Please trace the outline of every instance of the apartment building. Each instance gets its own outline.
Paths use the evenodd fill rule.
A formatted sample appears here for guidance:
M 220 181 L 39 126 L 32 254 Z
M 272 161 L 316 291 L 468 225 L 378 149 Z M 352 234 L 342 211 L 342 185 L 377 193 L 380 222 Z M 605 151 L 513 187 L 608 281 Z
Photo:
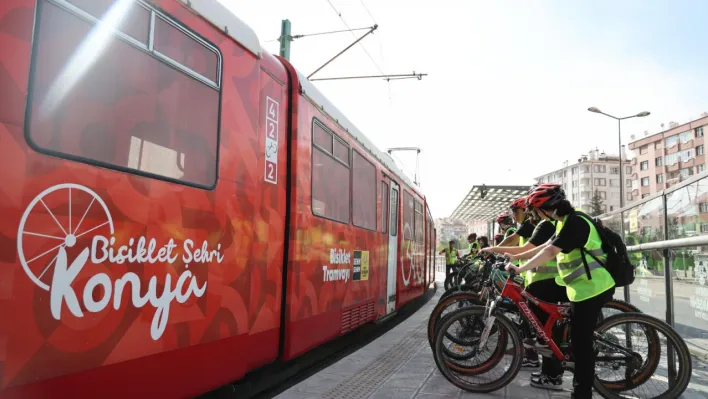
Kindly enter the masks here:
M 577 207 L 581 207 L 585 212 L 591 212 L 591 201 L 596 189 L 602 200 L 602 213 L 619 209 L 621 204 L 620 199 L 620 178 L 619 159 L 617 155 L 608 155 L 596 149 L 579 157 L 576 163 L 570 164 L 569 162 L 562 168 L 543 175 L 535 179 L 537 183 L 554 183 L 561 184 L 572 204 Z M 631 202 L 635 199 L 631 192 L 631 163 L 623 155 L 625 194 L 625 205 Z
M 632 161 L 632 195 L 638 198 L 644 198 L 678 183 L 692 175 L 704 172 L 706 168 L 705 160 L 704 135 L 704 130 L 708 129 L 708 113 L 704 113 L 699 119 L 680 125 L 674 122 L 670 123 L 667 130 L 651 135 L 645 132 L 644 137 L 637 139 L 633 136 L 628 148 L 636 155 Z
M 435 225 L 437 233 L 437 238 L 438 244 L 446 245 L 451 240 L 461 240 L 462 242 L 466 242 L 466 238 L 468 234 L 468 226 L 464 221 L 447 218 L 440 218 L 435 220 Z

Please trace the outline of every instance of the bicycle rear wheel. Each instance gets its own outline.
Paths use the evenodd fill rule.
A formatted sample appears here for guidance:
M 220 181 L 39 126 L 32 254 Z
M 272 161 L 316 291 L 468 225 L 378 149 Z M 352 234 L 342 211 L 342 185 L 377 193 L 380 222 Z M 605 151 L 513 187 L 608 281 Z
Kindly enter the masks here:
M 594 384 L 595 389 L 605 398 L 614 398 L 671 399 L 679 397 L 687 388 L 692 372 L 691 356 L 685 343 L 675 330 L 663 321 L 642 313 L 622 313 L 606 318 L 595 330 L 595 346 L 598 353 L 596 363 L 596 376 Z M 668 348 L 672 348 L 673 360 L 668 357 Z
M 450 362 L 445 353 L 451 348 L 445 347 L 448 335 L 460 335 L 453 331 L 469 325 L 469 319 L 480 319 L 487 323 L 485 316 L 486 308 L 479 306 L 471 306 L 456 311 L 446 316 L 435 336 L 434 354 L 437 367 L 446 379 L 456 386 L 469 392 L 486 393 L 498 390 L 509 384 L 516 376 L 520 370 L 523 357 L 523 346 L 521 338 L 514 324 L 502 314 L 497 314 L 489 327 L 495 330 L 494 336 L 490 335 L 487 345 L 481 347 L 478 339 L 469 346 L 475 354 L 465 361 Z M 481 365 L 483 370 L 477 370 Z M 490 362 L 494 367 L 489 367 Z

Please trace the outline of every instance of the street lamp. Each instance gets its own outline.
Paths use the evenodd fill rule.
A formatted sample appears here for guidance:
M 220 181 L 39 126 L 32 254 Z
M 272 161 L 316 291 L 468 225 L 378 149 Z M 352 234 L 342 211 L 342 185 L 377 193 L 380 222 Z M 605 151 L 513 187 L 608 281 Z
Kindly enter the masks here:
M 619 151 L 618 155 L 619 159 L 620 175 L 620 208 L 624 208 L 624 199 L 625 201 L 624 190 L 625 184 L 623 176 L 623 171 L 624 167 L 622 161 L 621 129 L 621 120 L 628 119 L 638 117 L 645 117 L 651 114 L 647 111 L 641 112 L 635 115 L 624 117 L 617 117 L 603 112 L 596 107 L 589 107 L 588 111 L 601 114 L 609 117 L 614 119 L 618 121 L 618 137 L 619 145 L 618 149 Z

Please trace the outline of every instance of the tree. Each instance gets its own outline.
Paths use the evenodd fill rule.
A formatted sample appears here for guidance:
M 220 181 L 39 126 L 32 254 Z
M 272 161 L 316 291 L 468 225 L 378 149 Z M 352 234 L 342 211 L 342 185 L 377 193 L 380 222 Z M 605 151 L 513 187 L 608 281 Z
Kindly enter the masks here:
M 603 204 L 603 200 L 598 190 L 596 189 L 593 196 L 591 200 L 591 216 L 597 216 L 603 213 L 602 208 Z

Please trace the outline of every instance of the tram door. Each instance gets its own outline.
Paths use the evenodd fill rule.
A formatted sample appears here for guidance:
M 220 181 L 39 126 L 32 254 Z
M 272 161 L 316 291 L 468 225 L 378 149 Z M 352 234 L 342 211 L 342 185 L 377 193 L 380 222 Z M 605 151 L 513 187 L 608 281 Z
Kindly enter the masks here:
M 394 181 L 390 181 L 389 209 L 388 248 L 388 262 L 387 285 L 387 315 L 395 310 L 396 302 L 397 268 L 398 250 L 398 219 L 399 187 Z

